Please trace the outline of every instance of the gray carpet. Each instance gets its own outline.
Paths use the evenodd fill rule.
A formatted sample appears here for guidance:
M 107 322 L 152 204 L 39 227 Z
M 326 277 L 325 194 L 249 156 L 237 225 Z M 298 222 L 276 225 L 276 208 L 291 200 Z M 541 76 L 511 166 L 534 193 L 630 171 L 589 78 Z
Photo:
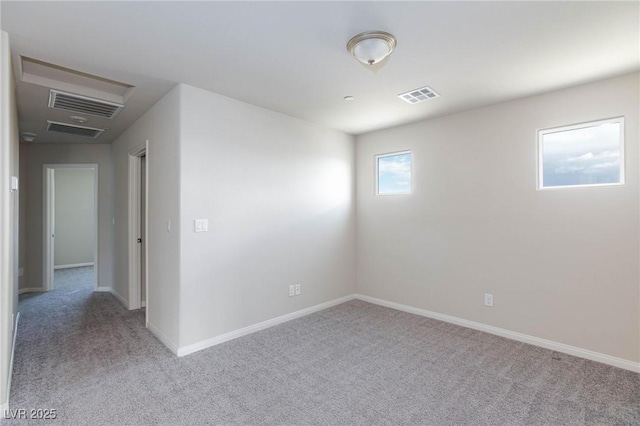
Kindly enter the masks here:
M 91 288 L 94 283 L 94 269 L 92 265 L 87 267 L 83 267 L 59 269 L 54 271 L 54 288 L 62 290 L 62 291 L 58 293 L 65 294 L 70 291 L 86 288 Z
M 69 277 L 51 293 L 24 295 L 20 302 L 21 314 L 11 397 L 11 408 L 57 408 L 58 419 L 44 424 L 132 424 L 373 425 L 450 425 L 593 424 L 640 425 L 640 375 L 624 370 L 355 300 L 182 358 L 175 357 L 144 328 L 142 311 L 126 311 L 112 295 L 91 292 L 91 272 L 89 268 L 65 272 Z

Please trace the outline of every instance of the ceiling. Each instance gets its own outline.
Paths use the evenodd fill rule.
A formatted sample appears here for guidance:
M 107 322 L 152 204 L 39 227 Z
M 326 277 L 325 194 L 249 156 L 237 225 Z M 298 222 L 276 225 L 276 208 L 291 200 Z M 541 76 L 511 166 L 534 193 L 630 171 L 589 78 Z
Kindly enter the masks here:
M 3 0 L 0 4 L 2 30 L 9 32 L 15 64 L 21 55 L 135 86 L 120 116 L 106 125 L 111 129 L 99 139 L 109 143 L 177 83 L 184 83 L 352 134 L 358 134 L 640 70 L 640 2 L 190 2 L 12 2 Z M 354 34 L 370 30 L 382 30 L 395 34 L 399 45 L 386 62 L 372 69 L 356 61 L 344 48 Z M 54 111 L 47 107 L 48 89 L 21 81 L 17 89 L 20 130 L 42 134 L 44 122 Z M 413 106 L 397 98 L 398 93 L 428 85 L 442 96 Z M 38 142 L 65 142 L 58 137 L 38 136 Z M 351 102 L 342 100 L 347 95 L 355 97 Z

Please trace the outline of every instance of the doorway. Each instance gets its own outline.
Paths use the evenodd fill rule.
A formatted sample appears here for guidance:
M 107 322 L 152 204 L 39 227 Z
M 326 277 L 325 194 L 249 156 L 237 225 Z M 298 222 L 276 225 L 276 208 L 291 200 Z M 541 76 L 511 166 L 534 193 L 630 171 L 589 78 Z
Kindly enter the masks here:
M 140 174 L 140 224 L 139 228 L 140 238 L 139 244 L 140 248 L 140 290 L 141 294 L 140 301 L 141 308 L 146 308 L 146 155 L 142 155 L 140 158 L 140 163 L 141 167 Z
M 98 217 L 97 211 L 98 201 L 98 164 L 45 164 L 43 169 L 44 181 L 44 234 L 43 238 L 44 260 L 44 291 L 54 290 L 54 270 L 93 266 L 93 281 L 92 285 L 94 292 L 98 287 Z
M 129 310 L 145 308 L 145 318 L 149 309 L 147 276 L 148 272 L 147 262 L 148 256 L 147 233 L 148 201 L 148 159 L 147 152 L 148 140 L 144 146 L 130 151 L 129 156 L 129 263 Z

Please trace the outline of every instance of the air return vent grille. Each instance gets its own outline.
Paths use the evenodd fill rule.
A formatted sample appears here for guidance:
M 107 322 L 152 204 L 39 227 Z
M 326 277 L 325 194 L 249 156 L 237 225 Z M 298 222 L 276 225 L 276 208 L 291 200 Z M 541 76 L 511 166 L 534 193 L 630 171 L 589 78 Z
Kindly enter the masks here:
M 94 128 L 90 127 L 73 125 L 51 121 L 47 121 L 47 131 L 61 133 L 83 137 L 87 138 L 94 139 L 98 138 L 105 130 L 105 129 Z
M 439 97 L 437 93 L 429 87 L 422 87 L 424 88 L 415 89 L 405 93 L 399 94 L 398 97 L 402 99 L 411 104 L 415 104 Z
M 111 119 L 115 118 L 124 107 L 124 105 L 96 99 L 74 94 L 67 93 L 55 90 L 50 90 L 49 103 L 49 107 L 78 113 Z

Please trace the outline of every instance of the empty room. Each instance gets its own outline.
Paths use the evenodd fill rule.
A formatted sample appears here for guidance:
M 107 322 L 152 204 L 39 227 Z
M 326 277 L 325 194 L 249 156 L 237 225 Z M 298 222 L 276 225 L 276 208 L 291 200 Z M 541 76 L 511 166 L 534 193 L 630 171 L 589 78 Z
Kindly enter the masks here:
M 549 2 L 208 1 L 28 2 L 0 1 L 0 410 L 2 422 L 59 424 L 434 425 L 640 425 L 640 1 Z

